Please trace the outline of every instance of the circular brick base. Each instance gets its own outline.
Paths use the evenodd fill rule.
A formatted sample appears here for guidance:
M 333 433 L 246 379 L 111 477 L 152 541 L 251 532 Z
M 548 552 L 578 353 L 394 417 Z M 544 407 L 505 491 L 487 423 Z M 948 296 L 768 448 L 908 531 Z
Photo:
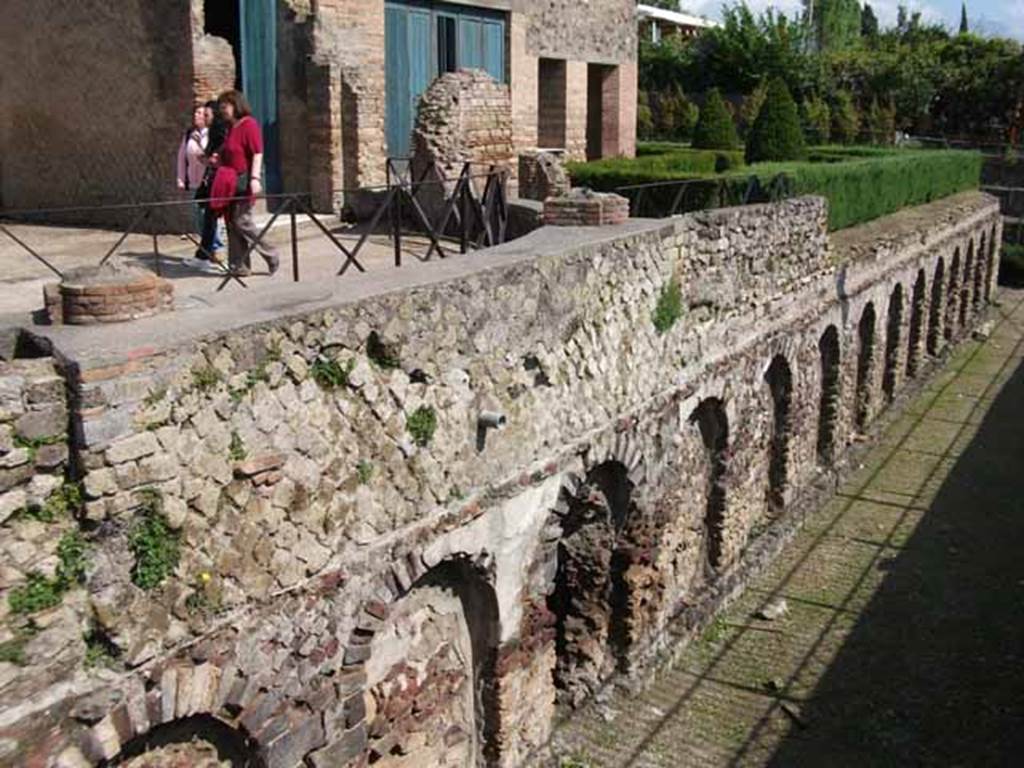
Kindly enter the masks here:
M 82 325 L 121 322 L 152 316 L 171 309 L 173 304 L 173 287 L 169 282 L 150 273 L 136 268 L 106 265 L 75 270 L 65 274 L 62 283 L 47 285 L 44 289 L 44 300 L 51 323 Z

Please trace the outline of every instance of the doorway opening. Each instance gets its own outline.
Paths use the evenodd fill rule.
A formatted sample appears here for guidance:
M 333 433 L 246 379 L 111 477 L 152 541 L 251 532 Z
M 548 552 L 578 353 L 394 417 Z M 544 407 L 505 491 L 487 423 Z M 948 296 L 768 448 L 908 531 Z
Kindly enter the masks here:
M 586 151 L 587 161 L 617 154 L 618 141 L 619 85 L 619 68 L 615 66 L 596 64 L 588 64 L 587 107 L 587 146 Z

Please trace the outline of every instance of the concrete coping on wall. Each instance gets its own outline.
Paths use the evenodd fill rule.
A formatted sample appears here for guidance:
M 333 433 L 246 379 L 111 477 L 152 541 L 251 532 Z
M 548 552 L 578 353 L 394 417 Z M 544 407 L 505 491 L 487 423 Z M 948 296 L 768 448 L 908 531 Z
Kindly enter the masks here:
M 251 280 L 247 289 L 231 284 L 221 293 L 177 297 L 178 309 L 170 316 L 147 318 L 114 327 L 66 326 L 33 326 L 26 317 L 9 317 L 6 324 L 21 327 L 54 348 L 62 357 L 92 367 L 115 364 L 156 354 L 202 338 L 258 324 L 278 321 L 345 305 L 377 296 L 451 282 L 490 270 L 502 269 L 544 258 L 641 237 L 662 237 L 673 233 L 677 223 L 672 220 L 632 219 L 623 224 L 598 229 L 591 227 L 544 227 L 503 245 L 427 263 L 415 262 L 398 269 L 355 274 L 350 272 L 330 285 L 307 283 L 264 283 Z

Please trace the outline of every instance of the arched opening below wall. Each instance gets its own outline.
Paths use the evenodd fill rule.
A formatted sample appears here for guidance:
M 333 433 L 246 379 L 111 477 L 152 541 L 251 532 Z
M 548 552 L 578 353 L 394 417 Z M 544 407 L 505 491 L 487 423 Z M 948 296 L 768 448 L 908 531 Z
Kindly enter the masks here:
M 698 427 L 707 458 L 707 479 L 705 496 L 704 535 L 705 551 L 708 570 L 713 573 L 723 564 L 725 524 L 727 501 L 726 482 L 728 467 L 729 427 L 723 401 L 713 397 L 702 401 L 690 416 L 689 422 Z
M 868 303 L 862 313 L 858 326 L 858 349 L 856 373 L 855 401 L 854 406 L 856 427 L 861 430 L 866 427 L 870 417 L 871 405 L 871 384 L 874 370 L 876 314 L 873 303 Z
M 973 308 L 975 312 L 979 311 L 986 299 L 984 286 L 987 282 L 988 266 L 989 261 L 987 257 L 986 246 L 986 234 L 982 233 L 980 240 L 977 260 L 974 273 L 973 298 Z
M 934 356 L 938 354 L 943 336 L 943 300 L 944 261 L 940 256 L 936 266 L 933 278 L 929 308 L 929 322 L 927 338 L 927 350 L 930 356 Z
M 959 319 L 958 324 L 961 329 L 966 327 L 969 314 L 972 304 L 972 286 L 975 278 L 976 268 L 974 256 L 974 244 L 972 239 L 969 245 L 967 255 L 964 262 L 959 299 Z
M 635 489 L 625 465 L 617 461 L 607 461 L 591 469 L 574 493 L 567 500 L 561 521 L 562 533 L 559 541 L 554 590 L 548 600 L 548 606 L 555 618 L 556 665 L 553 678 L 561 699 L 574 705 L 596 690 L 600 682 L 623 663 L 630 641 L 630 590 L 626 576 L 633 559 L 628 533 L 631 521 L 636 515 L 633 496 Z
M 996 230 L 994 226 L 989 233 L 987 258 L 988 264 L 988 279 L 985 286 L 985 296 L 986 300 L 990 300 L 992 295 L 993 285 L 999 273 L 999 266 L 997 254 Z
M 365 666 L 367 680 L 368 738 L 366 757 L 370 765 L 400 758 L 425 765 L 483 765 L 493 763 L 496 754 L 497 702 L 495 667 L 500 631 L 497 597 L 485 573 L 465 557 L 455 557 L 430 569 L 390 606 L 387 619 L 372 637 L 370 654 Z M 416 745 L 414 754 L 408 752 L 410 743 Z
M 209 715 L 197 715 L 157 726 L 126 744 L 118 755 L 102 765 L 124 768 L 151 768 L 155 766 L 187 766 L 191 768 L 264 768 L 265 764 L 256 747 L 242 732 Z
M 945 338 L 950 341 L 955 337 L 957 329 L 958 307 L 958 300 L 960 289 L 960 251 L 957 247 L 951 262 L 946 294 L 946 318 L 944 330 Z
M 920 367 L 922 352 L 922 335 L 924 331 L 924 321 L 926 301 L 926 273 L 922 268 L 918 273 L 913 290 L 911 302 L 911 312 L 907 350 L 906 371 L 908 377 L 913 378 L 917 376 Z
M 840 401 L 840 347 L 838 331 L 835 325 L 830 325 L 822 335 L 819 341 L 820 375 L 821 387 L 818 413 L 817 454 L 819 463 L 825 467 L 833 463 L 835 455 L 836 432 L 838 424 Z
M 778 355 L 773 358 L 765 376 L 765 382 L 768 386 L 772 402 L 772 423 L 769 444 L 768 483 L 766 498 L 769 510 L 778 510 L 784 506 L 789 477 L 789 449 L 791 426 L 792 388 L 792 372 L 788 362 L 784 356 Z
M 886 333 L 886 343 L 884 359 L 883 384 L 883 391 L 887 402 L 891 402 L 894 397 L 898 378 L 898 361 L 900 349 L 900 336 L 903 314 L 903 289 L 901 284 L 897 284 L 891 294 L 888 307 Z

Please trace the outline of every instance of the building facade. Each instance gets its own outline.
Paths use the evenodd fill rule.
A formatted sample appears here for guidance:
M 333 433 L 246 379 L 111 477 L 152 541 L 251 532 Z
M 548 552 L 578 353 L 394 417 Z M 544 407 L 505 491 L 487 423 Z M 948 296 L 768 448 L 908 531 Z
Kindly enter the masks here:
M 686 39 L 696 37 L 705 30 L 719 26 L 719 24 L 707 18 L 677 11 L 673 11 L 656 6 L 640 4 L 637 8 L 637 14 L 641 38 L 656 43 L 669 38 L 674 37 Z
M 561 148 L 572 158 L 630 155 L 635 149 L 636 61 L 636 8 L 630 0 L 450 0 L 152 0 L 113 4 L 105 0 L 84 0 L 71 6 L 51 0 L 12 0 L 6 7 L 7 22 L 0 34 L 0 108 L 5 116 L 0 138 L 0 207 L 10 209 L 164 199 L 172 193 L 174 151 L 188 122 L 192 103 L 237 85 L 250 96 L 267 138 L 268 190 L 310 191 L 319 210 L 336 210 L 345 190 L 383 183 L 386 157 L 407 155 L 418 97 L 439 74 L 456 69 L 482 69 L 510 89 L 515 149 Z

